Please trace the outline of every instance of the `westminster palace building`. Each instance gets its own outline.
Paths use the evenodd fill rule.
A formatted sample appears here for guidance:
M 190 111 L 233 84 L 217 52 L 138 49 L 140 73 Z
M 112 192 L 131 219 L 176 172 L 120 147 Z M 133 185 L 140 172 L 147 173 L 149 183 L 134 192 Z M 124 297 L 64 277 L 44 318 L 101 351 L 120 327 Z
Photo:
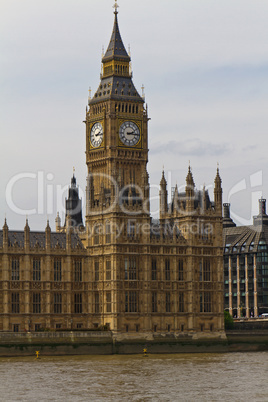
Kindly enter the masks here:
M 207 189 L 197 191 L 190 166 L 186 175 L 185 191 L 179 192 L 177 186 L 169 204 L 164 171 L 159 173 L 160 183 L 159 201 L 160 215 L 158 220 L 153 220 L 150 214 L 150 189 L 147 169 L 148 157 L 148 108 L 133 84 L 130 57 L 125 48 L 119 31 L 117 3 L 114 14 L 114 24 L 110 42 L 102 60 L 101 79 L 97 90 L 89 101 L 85 117 L 86 135 L 86 163 L 88 172 L 86 188 L 86 216 L 82 218 L 81 207 L 75 175 L 73 176 L 66 204 L 66 218 L 62 225 L 58 215 L 56 219 L 56 232 L 52 232 L 48 221 L 45 232 L 31 231 L 27 220 L 23 231 L 10 231 L 6 221 L 0 234 L 0 331 L 84 330 L 103 329 L 127 336 L 141 336 L 158 333 L 200 337 L 224 337 L 224 295 L 222 193 L 221 179 L 217 168 L 214 190 L 214 202 L 210 198 Z

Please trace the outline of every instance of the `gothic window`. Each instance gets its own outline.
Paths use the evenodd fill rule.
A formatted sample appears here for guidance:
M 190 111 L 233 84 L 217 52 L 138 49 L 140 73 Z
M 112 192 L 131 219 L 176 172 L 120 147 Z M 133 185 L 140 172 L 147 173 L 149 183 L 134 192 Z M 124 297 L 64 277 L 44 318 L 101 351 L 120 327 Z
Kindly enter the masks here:
M 136 280 L 137 278 L 137 272 L 136 259 L 135 257 L 131 257 L 129 258 L 125 258 L 125 280 Z
M 179 294 L 179 312 L 182 313 L 184 312 L 184 295 L 181 291 Z
M 155 313 L 157 312 L 157 292 L 152 292 L 152 312 Z
M 81 282 L 82 280 L 82 260 L 80 259 L 76 259 L 74 262 L 74 281 L 77 282 Z
M 59 314 L 62 313 L 62 294 L 60 293 L 54 293 L 54 312 L 55 314 Z
M 211 312 L 212 312 L 212 308 L 211 293 L 209 292 L 201 292 L 200 295 L 200 312 L 204 313 Z
M 171 260 L 167 259 L 165 261 L 165 280 L 169 281 L 170 279 L 170 261 Z
M 11 313 L 15 313 L 15 314 L 20 312 L 20 296 L 18 292 L 12 292 L 11 295 Z
M 138 301 L 137 292 L 135 291 L 129 291 L 125 292 L 125 312 L 130 313 L 138 312 Z
M 61 281 L 62 279 L 62 272 L 61 259 L 59 258 L 55 258 L 54 261 L 54 281 L 57 282 Z
M 95 299 L 94 301 L 95 313 L 99 313 L 100 311 L 100 301 L 99 294 L 97 291 L 95 294 L 94 300 Z
M 34 258 L 33 261 L 33 281 L 40 281 L 41 279 L 41 260 L 38 258 Z
M 82 312 L 82 293 L 75 293 L 74 296 L 74 313 L 77 314 L 81 314 Z
M 14 281 L 18 281 L 20 278 L 20 273 L 19 258 L 15 257 L 11 259 L 11 280 Z
M 179 281 L 183 281 L 184 279 L 184 272 L 183 261 L 181 258 L 178 263 L 178 279 Z
M 97 261 L 95 261 L 94 267 L 95 281 L 99 281 L 99 262 Z
M 135 222 L 131 220 L 129 220 L 127 224 L 127 236 L 130 237 L 134 237 L 135 235 Z
M 110 222 L 106 222 L 105 232 L 106 238 L 106 243 L 110 243 L 111 241 L 111 227 Z
M 33 313 L 36 314 L 40 314 L 41 312 L 41 294 L 39 293 L 33 293 Z
M 166 312 L 169 313 L 171 312 L 171 297 L 170 292 L 166 292 Z
M 109 280 L 111 280 L 111 260 L 106 260 L 106 278 L 107 282 Z
M 107 313 L 111 313 L 111 292 L 106 292 L 106 311 Z
M 94 245 L 98 245 L 99 243 L 100 227 L 99 225 L 95 225 L 94 228 Z
M 204 259 L 200 261 L 199 267 L 200 277 L 200 281 L 207 281 L 205 282 L 211 281 L 211 273 L 210 260 L 206 259 Z
M 152 259 L 152 263 L 151 278 L 153 280 L 157 280 L 157 261 L 156 259 Z

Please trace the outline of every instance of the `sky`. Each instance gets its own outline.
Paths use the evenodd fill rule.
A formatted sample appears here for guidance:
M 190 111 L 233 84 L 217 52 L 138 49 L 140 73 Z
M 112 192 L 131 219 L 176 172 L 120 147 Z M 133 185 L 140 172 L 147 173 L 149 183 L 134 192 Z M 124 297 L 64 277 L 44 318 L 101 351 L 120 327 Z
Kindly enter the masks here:
M 169 196 L 177 182 L 179 189 L 184 187 L 190 160 L 196 188 L 207 186 L 211 192 L 218 163 L 223 185 L 223 201 L 231 203 L 231 215 L 238 224 L 250 224 L 254 215 L 258 214 L 258 198 L 268 196 L 267 130 L 268 126 L 268 2 L 261 0 L 167 0 L 163 2 L 150 0 L 119 0 L 119 23 L 121 33 L 126 49 L 130 44 L 134 83 L 139 92 L 144 83 L 149 112 L 149 170 L 152 199 L 152 214 L 157 217 L 159 183 L 163 166 L 168 180 Z M 44 230 L 48 218 L 53 229 L 57 211 L 64 215 L 64 199 L 74 168 L 82 196 L 86 183 L 85 146 L 85 112 L 89 87 L 95 92 L 99 83 L 102 47 L 106 50 L 112 33 L 114 0 L 0 0 L 0 86 L 0 130 L 1 136 L 0 159 L 0 226 L 6 216 L 10 229 L 23 229 L 28 214 L 30 229 Z

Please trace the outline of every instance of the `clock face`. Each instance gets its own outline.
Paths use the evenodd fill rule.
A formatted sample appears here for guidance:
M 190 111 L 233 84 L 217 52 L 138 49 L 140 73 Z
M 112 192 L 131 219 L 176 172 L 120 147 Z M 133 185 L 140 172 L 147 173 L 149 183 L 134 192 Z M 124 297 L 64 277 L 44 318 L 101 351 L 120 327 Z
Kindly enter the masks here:
M 139 142 L 140 138 L 140 131 L 138 127 L 134 122 L 126 121 L 120 127 L 119 132 L 119 136 L 124 145 L 130 146 L 134 146 Z
M 94 148 L 96 148 L 100 146 L 103 140 L 103 129 L 102 124 L 98 122 L 94 124 L 91 130 L 90 136 L 90 140 L 91 144 Z

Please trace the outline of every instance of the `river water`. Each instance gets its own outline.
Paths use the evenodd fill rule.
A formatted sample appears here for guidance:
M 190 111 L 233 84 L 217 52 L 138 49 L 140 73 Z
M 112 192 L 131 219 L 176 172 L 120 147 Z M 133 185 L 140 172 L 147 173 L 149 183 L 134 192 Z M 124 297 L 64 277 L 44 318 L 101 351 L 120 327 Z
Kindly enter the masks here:
M 152 355 L 145 357 L 141 355 L 123 356 L 105 356 L 41 357 L 39 361 L 32 357 L 10 358 L 0 358 L 0 401 L 7 401 L 162 401 L 268 401 L 268 352 L 256 353 L 206 354 Z

